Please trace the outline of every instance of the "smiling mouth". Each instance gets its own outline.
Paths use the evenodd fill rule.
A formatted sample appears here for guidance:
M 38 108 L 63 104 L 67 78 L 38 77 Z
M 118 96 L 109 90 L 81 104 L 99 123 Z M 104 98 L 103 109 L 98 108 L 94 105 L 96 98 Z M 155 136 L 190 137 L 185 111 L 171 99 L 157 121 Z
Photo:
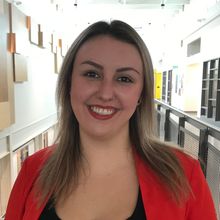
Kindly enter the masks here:
M 117 109 L 113 107 L 108 106 L 102 107 L 104 106 L 92 105 L 90 106 L 88 106 L 89 111 L 92 116 L 96 119 L 101 120 L 106 120 L 110 119 L 114 116 L 117 111 Z
M 90 110 L 95 113 L 98 114 L 103 115 L 107 115 L 105 116 L 110 115 L 111 115 L 116 112 L 115 108 L 108 108 L 110 107 L 106 108 L 95 106 L 90 106 Z

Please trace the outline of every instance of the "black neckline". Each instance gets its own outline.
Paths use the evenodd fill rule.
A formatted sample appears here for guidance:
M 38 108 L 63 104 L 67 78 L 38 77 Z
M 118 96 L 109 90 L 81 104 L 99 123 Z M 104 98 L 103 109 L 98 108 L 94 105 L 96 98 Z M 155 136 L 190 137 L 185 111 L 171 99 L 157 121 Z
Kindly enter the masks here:
M 141 192 L 140 188 L 139 187 L 138 198 L 136 204 L 136 206 L 131 216 L 125 220 L 146 220 L 146 216 L 143 203 Z M 55 207 L 54 208 L 52 197 L 47 203 L 43 211 L 40 216 L 39 220 L 48 220 L 46 219 L 55 220 L 63 220 L 61 219 L 60 219 L 56 212 Z

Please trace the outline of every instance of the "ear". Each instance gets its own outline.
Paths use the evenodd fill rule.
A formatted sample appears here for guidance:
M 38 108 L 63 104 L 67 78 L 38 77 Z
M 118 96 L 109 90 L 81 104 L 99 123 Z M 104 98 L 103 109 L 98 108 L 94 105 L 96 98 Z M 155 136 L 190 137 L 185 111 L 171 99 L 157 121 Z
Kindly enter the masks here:
M 141 97 L 138 99 L 137 106 L 141 104 L 142 100 L 142 97 Z
M 142 99 L 138 99 L 137 106 L 141 104 Z

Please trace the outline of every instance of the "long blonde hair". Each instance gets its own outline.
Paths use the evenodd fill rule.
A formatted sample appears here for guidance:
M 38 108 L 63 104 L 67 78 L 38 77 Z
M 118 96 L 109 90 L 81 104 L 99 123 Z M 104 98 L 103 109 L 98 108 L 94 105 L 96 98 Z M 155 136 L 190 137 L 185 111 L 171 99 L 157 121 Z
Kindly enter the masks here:
M 59 116 L 58 120 L 59 124 L 59 129 L 56 147 L 44 166 L 43 166 L 36 184 L 40 194 L 41 202 L 45 199 L 47 195 L 51 193 L 55 202 L 68 193 L 73 184 L 77 185 L 79 169 L 81 165 L 82 158 L 82 154 L 80 146 L 79 129 L 79 124 L 71 107 L 70 98 L 71 76 L 73 67 L 77 52 L 84 42 L 94 37 L 101 35 L 108 35 L 118 40 L 134 45 L 140 53 L 142 59 L 144 74 L 143 90 L 141 96 L 141 101 L 129 122 L 129 130 L 131 142 L 142 159 L 160 178 L 176 202 L 180 202 L 183 194 L 187 196 L 190 190 L 189 185 L 179 161 L 176 156 L 173 149 L 161 142 L 155 138 L 154 107 L 154 99 L 153 88 L 154 82 L 152 61 L 146 45 L 141 38 L 133 28 L 124 22 L 115 20 L 110 23 L 101 21 L 93 24 L 83 31 L 73 43 L 64 59 L 62 67 L 59 75 L 57 87 L 57 100 Z

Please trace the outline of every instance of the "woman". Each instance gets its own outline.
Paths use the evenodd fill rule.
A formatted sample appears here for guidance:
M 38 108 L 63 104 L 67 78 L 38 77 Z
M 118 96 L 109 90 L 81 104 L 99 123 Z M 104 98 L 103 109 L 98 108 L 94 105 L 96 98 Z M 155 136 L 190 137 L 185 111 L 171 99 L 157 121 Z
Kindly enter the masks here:
M 38 152 L 26 160 L 13 188 L 6 213 L 6 220 L 22 219 L 27 220 L 47 219 L 78 220 L 123 220 L 127 219 L 170 220 L 216 220 L 215 210 L 208 187 L 198 162 L 180 151 L 160 142 L 155 138 L 153 118 L 154 113 L 153 92 L 153 70 L 150 56 L 145 45 L 135 30 L 125 23 L 118 21 L 114 21 L 109 24 L 105 22 L 97 22 L 86 29 L 74 42 L 64 60 L 58 81 L 57 92 L 59 114 L 59 133 L 56 145 Z

